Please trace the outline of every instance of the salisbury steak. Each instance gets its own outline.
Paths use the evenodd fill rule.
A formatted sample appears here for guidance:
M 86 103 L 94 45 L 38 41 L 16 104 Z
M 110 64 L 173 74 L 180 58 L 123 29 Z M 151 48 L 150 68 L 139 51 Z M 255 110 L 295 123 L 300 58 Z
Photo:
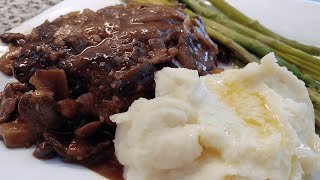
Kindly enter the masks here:
M 95 12 L 87 9 L 80 13 L 71 13 L 60 17 L 52 22 L 46 22 L 32 31 L 30 35 L 14 34 L 1 34 L 1 41 L 9 43 L 10 51 L 1 58 L 0 69 L 8 75 L 12 73 L 19 82 L 9 84 L 1 94 L 0 123 L 0 134 L 8 147 L 28 147 L 37 142 L 37 148 L 34 155 L 39 158 L 50 158 L 58 155 L 67 161 L 83 163 L 93 163 L 107 157 L 113 150 L 113 141 L 116 126 L 109 120 L 109 116 L 121 112 L 126 111 L 133 101 L 141 97 L 154 98 L 154 73 L 164 67 L 182 67 L 198 70 L 200 75 L 211 73 L 216 67 L 217 46 L 210 40 L 199 17 L 189 18 L 183 11 L 183 6 L 171 7 L 131 3 L 126 7 L 121 5 L 104 8 Z

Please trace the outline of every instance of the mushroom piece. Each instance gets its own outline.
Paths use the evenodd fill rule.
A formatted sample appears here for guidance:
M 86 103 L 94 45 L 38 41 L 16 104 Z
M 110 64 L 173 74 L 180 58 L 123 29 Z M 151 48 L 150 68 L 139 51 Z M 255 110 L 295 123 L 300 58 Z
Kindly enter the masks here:
M 36 91 L 50 91 L 54 93 L 54 97 L 59 100 L 67 98 L 69 95 L 68 81 L 65 73 L 64 70 L 60 69 L 52 69 L 46 70 L 40 69 L 42 70 L 37 70 L 33 76 L 31 77 L 29 82 L 35 87 Z
M 7 148 L 15 148 L 28 147 L 32 146 L 32 145 L 38 138 L 37 134 L 34 131 L 34 129 L 30 128 L 30 124 L 22 119 L 19 119 L 8 123 L 0 124 L 0 134 Z

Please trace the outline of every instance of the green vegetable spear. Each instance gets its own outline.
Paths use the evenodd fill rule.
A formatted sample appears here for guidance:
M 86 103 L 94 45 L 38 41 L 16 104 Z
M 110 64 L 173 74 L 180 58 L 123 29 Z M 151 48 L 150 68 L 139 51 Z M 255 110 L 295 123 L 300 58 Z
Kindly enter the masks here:
M 257 31 L 265 35 L 276 39 L 288 45 L 301 50 L 309 54 L 317 56 L 320 56 L 320 48 L 318 47 L 307 45 L 302 44 L 296 41 L 288 39 L 277 34 L 273 32 L 267 28 L 263 26 L 257 21 L 252 19 L 245 15 L 229 4 L 223 0 L 208 0 L 211 4 L 222 12 L 231 19 L 241 24 Z

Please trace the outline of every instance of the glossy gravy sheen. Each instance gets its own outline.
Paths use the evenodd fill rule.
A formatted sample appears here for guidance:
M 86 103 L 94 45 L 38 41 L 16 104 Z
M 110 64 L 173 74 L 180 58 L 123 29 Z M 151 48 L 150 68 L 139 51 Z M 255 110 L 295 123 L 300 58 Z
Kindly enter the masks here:
M 123 165 L 120 164 L 117 159 L 115 155 L 113 155 L 108 161 L 98 164 L 87 166 L 87 168 L 111 180 L 124 180 L 123 175 L 122 177 L 123 171 Z

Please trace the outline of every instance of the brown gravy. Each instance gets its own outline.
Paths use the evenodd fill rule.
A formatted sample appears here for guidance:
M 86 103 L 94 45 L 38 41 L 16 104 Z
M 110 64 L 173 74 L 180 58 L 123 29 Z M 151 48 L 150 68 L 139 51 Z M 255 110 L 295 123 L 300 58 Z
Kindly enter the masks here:
M 112 158 L 105 162 L 98 164 L 93 165 L 86 167 L 93 171 L 109 179 L 114 180 L 124 180 L 123 175 L 122 177 L 123 171 L 123 165 L 120 164 L 117 159 L 115 155 L 113 155 Z

